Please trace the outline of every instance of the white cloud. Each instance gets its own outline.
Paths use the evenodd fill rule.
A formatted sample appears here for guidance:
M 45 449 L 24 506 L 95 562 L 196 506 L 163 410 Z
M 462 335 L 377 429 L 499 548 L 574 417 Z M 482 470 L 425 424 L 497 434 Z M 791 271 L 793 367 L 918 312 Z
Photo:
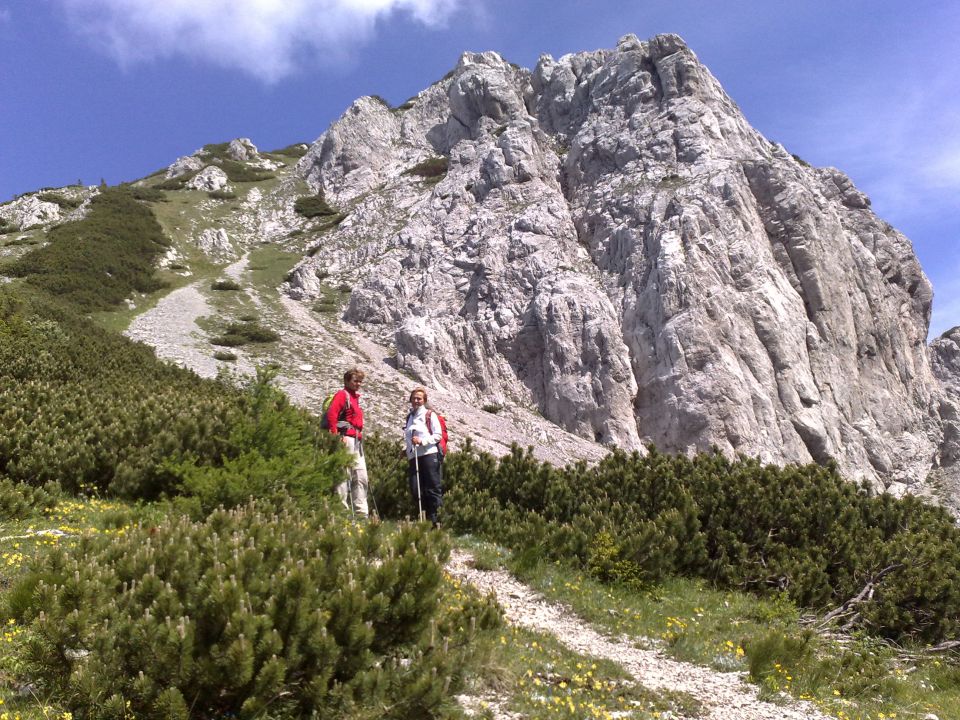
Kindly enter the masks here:
M 950 190 L 960 190 L 960 134 L 949 143 L 940 147 L 936 152 L 934 157 L 928 159 L 922 167 L 922 174 L 929 184 L 934 188 Z
M 267 82 L 275 81 L 292 73 L 302 63 L 342 57 L 353 47 L 371 38 L 377 21 L 399 12 L 407 13 L 420 23 L 430 27 L 442 25 L 461 0 L 162 0 L 60 0 L 69 14 L 71 23 L 122 64 L 173 56 L 183 56 L 229 68 L 237 68 Z

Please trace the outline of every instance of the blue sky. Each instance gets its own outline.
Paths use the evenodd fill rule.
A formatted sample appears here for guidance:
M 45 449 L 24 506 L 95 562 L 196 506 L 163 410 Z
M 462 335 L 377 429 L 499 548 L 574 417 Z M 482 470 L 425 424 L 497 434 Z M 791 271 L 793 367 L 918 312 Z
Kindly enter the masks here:
M 875 212 L 909 236 L 935 289 L 932 337 L 960 322 L 960 3 L 920 0 L 910 3 L 847 1 L 658 0 L 629 2 L 547 0 L 41 0 L 0 0 L 0 202 L 26 191 L 81 181 L 115 183 L 145 176 L 206 143 L 248 136 L 263 150 L 315 139 L 357 96 L 376 93 L 397 104 L 446 74 L 463 50 L 496 50 L 510 61 L 532 68 L 541 52 L 554 55 L 613 46 L 628 31 L 644 39 L 660 32 L 678 32 L 719 79 L 753 124 L 766 135 L 815 165 L 832 165 L 845 171 L 872 199 Z

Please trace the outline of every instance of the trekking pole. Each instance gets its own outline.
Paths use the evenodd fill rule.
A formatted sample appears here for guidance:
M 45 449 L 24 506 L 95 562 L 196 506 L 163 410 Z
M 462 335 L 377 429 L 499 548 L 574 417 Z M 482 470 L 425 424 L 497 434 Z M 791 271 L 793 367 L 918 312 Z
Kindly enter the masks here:
M 353 498 L 353 471 L 348 469 L 347 483 L 348 495 L 348 499 L 350 506 L 350 510 L 352 519 L 356 520 L 356 513 Z
M 425 519 L 422 501 L 422 496 L 420 479 L 418 457 L 417 450 L 417 446 L 414 446 L 414 453 L 417 486 L 418 514 L 419 519 L 421 522 Z
M 379 511 L 375 500 L 375 496 L 373 490 L 373 485 L 368 472 L 367 498 L 373 504 L 374 517 L 378 520 L 380 520 Z M 360 455 L 363 456 L 363 444 L 362 439 L 359 441 L 360 445 Z

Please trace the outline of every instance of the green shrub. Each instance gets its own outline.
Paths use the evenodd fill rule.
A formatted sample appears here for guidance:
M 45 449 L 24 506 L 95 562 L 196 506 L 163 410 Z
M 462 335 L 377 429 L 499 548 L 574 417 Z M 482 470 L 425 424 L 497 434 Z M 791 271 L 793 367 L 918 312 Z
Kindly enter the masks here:
M 391 534 L 375 523 L 355 529 L 323 509 L 306 513 L 285 509 L 274 511 L 251 505 L 235 511 L 217 511 L 201 524 L 174 517 L 154 527 L 137 527 L 120 537 L 84 536 L 73 549 L 57 548 L 32 563 L 13 591 L 21 596 L 31 592 L 36 601 L 22 610 L 21 619 L 32 623 L 27 663 L 32 674 L 56 702 L 83 718 L 219 718 L 223 717 L 426 718 L 439 717 L 444 703 L 462 686 L 461 666 L 470 652 L 471 629 L 497 626 L 499 613 L 489 602 L 474 601 L 454 607 L 442 602 L 441 564 L 449 551 L 443 537 L 420 526 L 406 526 Z
M 328 446 L 316 440 L 316 421 L 263 387 L 273 379 L 267 373 L 245 388 L 201 379 L 192 373 L 157 360 L 150 349 L 102 329 L 64 309 L 45 303 L 31 294 L 0 287 L 0 476 L 39 487 L 56 480 L 70 493 L 83 487 L 131 499 L 152 499 L 206 488 L 203 473 L 244 466 L 257 471 L 258 492 L 281 487 L 269 479 L 270 471 L 288 477 L 285 492 L 320 493 L 340 467 Z M 243 490 L 245 479 L 228 474 L 220 475 L 226 489 L 218 501 L 227 502 L 227 496 L 246 501 L 254 484 Z M 262 434 L 286 439 L 272 447 L 259 445 Z M 259 421 L 264 434 L 249 429 Z
M 404 174 L 413 175 L 438 181 L 446 175 L 448 168 L 448 157 L 431 157 L 404 171 Z
M 224 347 L 242 347 L 250 342 L 247 338 L 242 335 L 234 333 L 226 333 L 214 337 L 209 341 L 214 345 Z
M 82 200 L 76 198 L 68 197 L 56 192 L 42 192 L 37 195 L 38 199 L 45 202 L 55 203 L 63 209 L 69 211 L 77 208 L 81 205 Z
M 230 325 L 224 330 L 223 334 L 212 339 L 211 344 L 233 347 L 251 343 L 265 343 L 278 341 L 281 337 L 278 333 L 268 328 L 264 328 L 256 323 L 235 323 Z
M 208 158 L 229 159 L 228 151 L 230 143 L 228 142 L 224 142 L 222 143 L 210 143 L 203 146 L 199 154 Z
M 109 309 L 120 303 L 133 292 L 152 292 L 166 285 L 154 276 L 154 262 L 168 249 L 169 243 L 150 209 L 137 201 L 124 189 L 108 189 L 92 199 L 89 212 L 84 219 L 51 228 L 48 233 L 49 243 L 4 266 L 3 271 L 7 275 L 26 278 L 28 282 L 48 294 L 59 297 L 83 311 Z
M 236 291 L 241 289 L 240 284 L 234 280 L 230 279 L 223 279 L 212 282 L 211 289 L 215 291 Z
M 251 167 L 245 163 L 230 159 L 222 159 L 217 164 L 225 173 L 229 181 L 235 183 L 259 182 L 275 178 L 275 174 Z
M 274 174 L 251 167 L 245 163 L 233 159 L 228 153 L 230 143 L 218 143 L 204 145 L 200 154 L 224 171 L 231 182 L 257 182 L 274 178 Z
M 271 154 L 280 155 L 284 155 L 289 157 L 298 158 L 305 156 L 309 150 L 309 146 L 305 143 L 296 143 L 277 150 L 271 151 Z
M 0 520 L 8 520 L 25 519 L 39 512 L 49 511 L 56 507 L 61 494 L 59 486 L 54 483 L 41 487 L 37 487 L 13 481 L 5 477 L 0 477 Z
M 146 202 L 167 202 L 167 195 L 158 187 L 128 184 L 123 184 L 118 188 L 123 190 L 130 194 L 134 199 Z
M 297 213 L 307 218 L 327 216 L 336 216 L 337 210 L 329 206 L 324 197 L 322 192 L 315 195 L 297 198 L 294 204 L 294 208 Z
M 238 198 L 235 192 L 223 190 L 215 190 L 207 193 L 208 197 L 212 199 L 221 200 L 232 200 Z
M 191 171 L 175 177 L 166 179 L 163 181 L 155 185 L 154 188 L 160 191 L 173 191 L 186 189 L 186 183 L 197 174 L 197 171 Z

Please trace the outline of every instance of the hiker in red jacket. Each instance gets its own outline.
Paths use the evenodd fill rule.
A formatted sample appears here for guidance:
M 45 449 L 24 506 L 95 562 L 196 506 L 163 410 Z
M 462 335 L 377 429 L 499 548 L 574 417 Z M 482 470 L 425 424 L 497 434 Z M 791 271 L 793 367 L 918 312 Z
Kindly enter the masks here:
M 363 414 L 360 404 L 359 390 L 365 377 L 364 371 L 355 368 L 347 371 L 344 375 L 344 388 L 336 393 L 327 410 L 327 421 L 331 433 L 338 434 L 354 458 L 354 465 L 347 470 L 348 478 L 337 487 L 337 492 L 345 507 L 364 518 L 368 517 L 368 477 L 362 445 Z

